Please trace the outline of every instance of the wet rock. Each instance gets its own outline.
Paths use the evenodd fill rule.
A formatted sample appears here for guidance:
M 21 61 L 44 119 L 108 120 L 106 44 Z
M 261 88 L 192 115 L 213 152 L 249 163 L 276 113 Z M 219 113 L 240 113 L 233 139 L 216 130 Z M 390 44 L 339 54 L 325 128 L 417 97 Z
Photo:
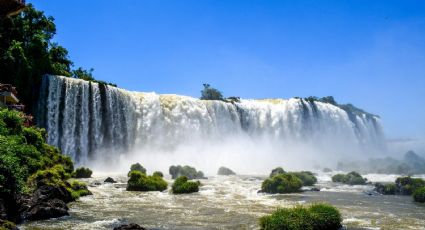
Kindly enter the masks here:
M 105 179 L 104 183 L 117 183 L 113 178 L 109 177 Z
M 125 224 L 114 228 L 114 230 L 148 230 L 145 228 L 140 226 L 140 225 L 133 223 L 129 223 L 131 224 Z
M 19 207 L 19 212 L 22 220 L 42 220 L 51 218 L 55 218 L 63 216 L 68 215 L 68 208 L 65 204 L 73 200 L 70 192 L 66 188 L 62 187 L 57 187 L 46 185 L 39 188 L 30 196 L 25 196 L 25 195 L 17 197 L 17 203 Z
M 230 169 L 225 167 L 220 167 L 218 170 L 217 174 L 220 175 L 227 175 L 225 176 L 232 175 L 236 175 L 236 173 Z
M 47 219 L 60 217 L 64 216 L 69 215 L 68 211 L 68 207 L 66 205 L 64 201 L 57 199 L 51 199 L 50 201 L 38 203 L 33 206 L 25 213 L 26 217 L 25 219 L 32 220 L 43 220 Z
M 311 191 L 318 192 L 321 190 L 318 188 L 314 187 L 309 190 Z

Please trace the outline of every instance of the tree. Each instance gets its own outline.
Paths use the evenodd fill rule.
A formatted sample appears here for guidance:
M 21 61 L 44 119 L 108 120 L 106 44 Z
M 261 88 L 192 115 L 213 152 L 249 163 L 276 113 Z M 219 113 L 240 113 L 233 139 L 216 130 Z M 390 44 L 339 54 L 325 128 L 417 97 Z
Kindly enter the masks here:
M 222 93 L 218 90 L 214 88 L 212 88 L 209 84 L 205 83 L 204 85 L 203 83 L 204 88 L 201 92 L 201 98 L 199 99 L 206 100 L 222 100 L 224 99 Z

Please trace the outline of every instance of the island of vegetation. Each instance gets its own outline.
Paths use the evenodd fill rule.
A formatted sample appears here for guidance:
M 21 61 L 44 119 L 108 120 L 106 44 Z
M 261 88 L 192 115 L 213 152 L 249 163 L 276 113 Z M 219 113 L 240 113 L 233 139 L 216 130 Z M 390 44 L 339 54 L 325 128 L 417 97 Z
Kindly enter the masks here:
M 172 179 L 175 179 L 181 176 L 186 176 L 189 180 L 196 179 L 206 179 L 203 172 L 201 171 L 197 171 L 196 168 L 187 165 L 185 166 L 179 166 L 181 165 L 173 166 L 175 165 L 171 166 L 170 165 L 169 172 L 172 177 Z
M 262 230 L 331 230 L 339 230 L 342 226 L 342 218 L 340 212 L 334 207 L 330 205 L 326 204 L 314 204 L 308 207 L 302 206 L 297 206 L 293 208 L 281 208 L 274 212 L 270 215 L 266 216 L 260 218 L 259 222 Z
M 189 181 L 188 177 L 184 176 L 179 176 L 174 182 L 172 186 L 172 192 L 175 194 L 194 193 L 199 191 L 199 186 L 202 184 L 198 181 Z
M 337 174 L 332 177 L 332 181 L 350 185 L 362 185 L 366 184 L 367 180 L 368 179 L 364 178 L 358 173 L 354 171 L 346 174 Z
M 394 183 L 385 183 L 387 184 L 377 183 L 375 185 L 375 190 L 379 193 L 385 195 L 405 195 L 409 196 L 412 195 L 414 201 L 423 203 L 425 200 L 425 180 L 418 178 L 413 178 L 409 176 L 405 177 L 398 177 Z
M 269 178 L 263 181 L 262 186 L 260 191 L 273 194 L 276 193 L 291 193 L 300 192 L 302 186 L 313 186 L 317 181 L 317 179 L 312 172 L 307 171 L 295 172 L 285 172 L 282 167 L 277 167 L 271 171 Z
M 138 163 L 131 165 L 131 170 L 128 174 L 129 178 L 126 189 L 128 191 L 162 191 L 166 190 L 168 185 L 166 181 L 163 179 L 163 175 L 159 172 L 155 172 L 152 176 L 146 175 L 146 170 L 143 166 Z
M 218 170 L 217 174 L 219 175 L 223 175 L 227 176 L 232 175 L 236 175 L 236 173 L 230 169 L 226 167 L 220 167 Z

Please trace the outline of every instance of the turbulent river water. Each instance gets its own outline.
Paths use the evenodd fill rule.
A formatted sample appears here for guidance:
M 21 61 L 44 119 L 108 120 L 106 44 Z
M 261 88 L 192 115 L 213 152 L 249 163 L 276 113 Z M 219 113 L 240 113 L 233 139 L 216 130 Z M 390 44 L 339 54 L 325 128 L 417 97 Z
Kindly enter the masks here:
M 269 195 L 257 193 L 265 176 L 213 176 L 206 180 L 201 180 L 203 185 L 198 193 L 183 195 L 172 195 L 169 190 L 162 192 L 129 192 L 125 191 L 127 177 L 123 175 L 98 175 L 85 181 L 92 185 L 90 189 L 94 195 L 84 197 L 70 205 L 70 216 L 51 220 L 24 223 L 18 227 L 25 230 L 36 229 L 110 229 L 122 223 L 134 222 L 152 229 L 258 229 L 258 218 L 273 211 L 278 207 L 289 207 L 299 204 L 307 204 L 315 202 L 327 202 L 333 204 L 341 210 L 344 219 L 343 224 L 348 229 L 424 229 L 425 223 L 425 205 L 413 202 L 411 196 L 393 196 L 369 195 L 366 193 L 372 189 L 371 185 L 360 186 L 350 186 L 332 183 L 330 174 L 320 173 L 318 177 L 319 181 L 317 187 L 321 188 L 320 192 L 307 192 L 283 195 Z M 371 181 L 394 181 L 397 175 L 375 175 L 371 174 L 365 176 Z M 101 182 L 108 176 L 113 176 L 120 183 L 112 184 L 105 184 Z M 168 177 L 168 183 L 173 183 Z M 99 181 L 101 185 L 94 185 Z M 419 177 L 425 178 L 425 174 Z

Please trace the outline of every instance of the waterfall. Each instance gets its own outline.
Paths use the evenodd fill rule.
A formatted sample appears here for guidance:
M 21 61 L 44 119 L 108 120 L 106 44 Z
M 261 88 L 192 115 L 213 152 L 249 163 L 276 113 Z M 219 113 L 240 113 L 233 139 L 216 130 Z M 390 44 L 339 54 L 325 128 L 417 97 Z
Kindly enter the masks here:
M 240 136 L 250 139 L 266 139 L 284 143 L 291 142 L 308 143 L 319 148 L 330 149 L 336 145 L 342 146 L 350 151 L 354 148 L 360 152 L 368 152 L 379 149 L 383 146 L 384 138 L 381 125 L 378 117 L 365 114 L 350 114 L 338 107 L 331 104 L 295 98 L 287 99 L 240 100 L 239 102 L 207 101 L 185 96 L 173 95 L 161 95 L 153 93 L 132 92 L 102 84 L 71 78 L 56 76 L 45 76 L 42 83 L 40 104 L 37 118 L 37 122 L 47 130 L 48 142 L 68 154 L 77 162 L 82 163 L 87 162 L 106 151 L 112 153 L 123 153 L 148 146 L 152 148 L 171 150 L 184 143 L 196 140 L 221 140 L 234 136 Z

